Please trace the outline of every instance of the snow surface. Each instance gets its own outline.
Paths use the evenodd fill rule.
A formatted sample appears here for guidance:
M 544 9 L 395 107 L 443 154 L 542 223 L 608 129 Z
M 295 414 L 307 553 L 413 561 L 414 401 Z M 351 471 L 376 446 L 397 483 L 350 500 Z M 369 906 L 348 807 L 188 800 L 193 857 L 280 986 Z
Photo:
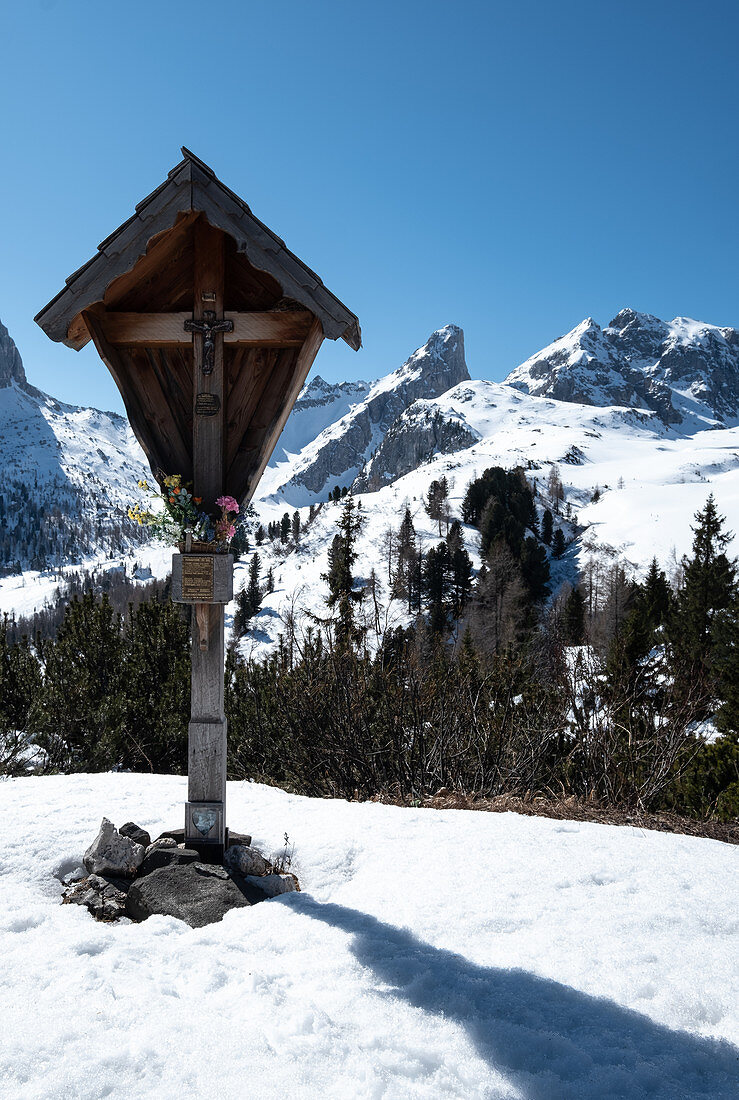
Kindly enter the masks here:
M 304 892 L 229 913 L 222 923 L 195 930 L 172 918 L 155 917 L 143 924 L 96 924 L 83 908 L 60 905 L 58 875 L 77 866 L 104 813 L 119 824 L 132 818 L 153 833 L 180 822 L 187 781 L 181 777 L 108 774 L 25 778 L 3 782 L 3 845 L 0 851 L 0 1013 L 0 1094 L 15 1100 L 214 1097 L 433 1098 L 560 1100 L 623 1098 L 734 1100 L 739 1091 L 736 848 L 713 841 L 602 825 L 468 811 L 436 811 L 303 798 L 251 783 L 229 784 L 229 821 L 267 851 L 279 848 L 286 830 L 296 845 L 296 868 Z

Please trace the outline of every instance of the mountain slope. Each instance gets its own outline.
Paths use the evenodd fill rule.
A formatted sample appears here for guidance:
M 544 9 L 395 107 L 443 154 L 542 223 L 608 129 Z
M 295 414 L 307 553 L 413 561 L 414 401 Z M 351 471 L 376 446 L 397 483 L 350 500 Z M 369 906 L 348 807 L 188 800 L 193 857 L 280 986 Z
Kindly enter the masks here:
M 399 415 L 416 399 L 435 397 L 469 377 L 464 354 L 464 338 L 462 330 L 454 325 L 448 325 L 434 333 L 401 367 L 373 384 L 362 399 L 322 431 L 296 455 L 285 454 L 291 449 L 280 441 L 282 457 L 273 458 L 260 486 L 260 498 L 271 497 L 276 502 L 298 507 L 324 499 L 335 484 L 346 486 L 351 485 Z
M 23 569 L 41 569 L 133 551 L 142 540 L 127 518 L 126 509 L 137 480 L 145 474 L 146 461 L 125 418 L 113 413 L 65 405 L 28 384 L 19 352 L 4 326 L 0 326 L 0 459 L 4 473 L 0 490 L 0 570 L 18 572 Z
M 621 405 L 655 411 L 664 423 L 688 432 L 707 428 L 735 426 L 739 421 L 739 331 L 682 318 L 668 322 L 625 308 L 603 329 L 591 317 L 516 368 L 506 377 L 506 384 L 533 395 L 598 406 Z

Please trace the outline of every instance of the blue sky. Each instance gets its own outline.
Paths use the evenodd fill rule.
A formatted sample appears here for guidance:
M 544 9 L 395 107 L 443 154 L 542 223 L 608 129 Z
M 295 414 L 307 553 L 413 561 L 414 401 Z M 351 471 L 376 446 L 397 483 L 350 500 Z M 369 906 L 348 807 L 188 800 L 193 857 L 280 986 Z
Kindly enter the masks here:
M 0 315 L 19 345 L 31 382 L 65 400 L 121 409 L 114 383 L 89 347 L 79 355 L 48 340 L 31 318 L 178 160 L 184 143 L 213 167 L 361 319 L 365 346 L 360 353 L 326 341 L 315 368 L 328 379 L 374 377 L 394 368 L 438 327 L 450 321 L 463 325 L 471 375 L 499 380 L 519 362 L 590 314 L 604 325 L 625 304 L 669 319 L 680 314 L 739 327 L 737 130 L 739 9 L 735 3 L 583 2 L 450 3 L 375 0 L 374 4 L 152 0 L 121 3 L 1 0 L 3 125 Z

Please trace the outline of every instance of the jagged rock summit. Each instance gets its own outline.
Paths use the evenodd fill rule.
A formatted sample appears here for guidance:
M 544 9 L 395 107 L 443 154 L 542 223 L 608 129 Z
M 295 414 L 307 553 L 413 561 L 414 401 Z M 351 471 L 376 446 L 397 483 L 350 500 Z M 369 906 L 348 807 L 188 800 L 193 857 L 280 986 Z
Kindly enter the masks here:
M 464 355 L 464 334 L 460 327 L 450 324 L 438 330 L 395 371 L 369 386 L 361 399 L 354 402 L 346 413 L 328 425 L 304 447 L 291 465 L 289 477 L 281 483 L 279 463 L 264 480 L 262 493 L 296 507 L 323 499 L 334 485 L 351 486 L 399 416 L 416 400 L 437 398 L 457 384 L 470 378 Z M 306 386 L 296 408 L 311 394 Z
M 0 388 L 9 387 L 13 381 L 24 388 L 27 384 L 25 372 L 20 354 L 13 340 L 4 324 L 0 320 Z
M 617 405 L 652 411 L 666 425 L 689 431 L 713 427 L 728 427 L 739 423 L 739 330 L 719 327 L 679 316 L 668 323 L 656 317 L 625 308 L 603 329 L 590 317 L 512 371 L 505 383 L 531 395 L 601 407 Z

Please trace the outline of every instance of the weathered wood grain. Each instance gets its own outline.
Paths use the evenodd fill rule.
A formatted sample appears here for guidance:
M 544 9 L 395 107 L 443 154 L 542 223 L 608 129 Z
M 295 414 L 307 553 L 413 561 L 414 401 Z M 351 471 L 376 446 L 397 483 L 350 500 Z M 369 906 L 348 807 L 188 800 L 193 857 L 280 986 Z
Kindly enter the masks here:
M 101 316 L 101 323 L 108 341 L 114 345 L 142 345 L 148 347 L 175 345 L 190 345 L 191 337 L 184 327 L 184 321 L 192 319 L 192 311 L 173 313 L 145 313 L 107 312 Z M 222 317 L 233 322 L 234 330 L 223 334 L 224 342 L 229 345 L 280 346 L 301 346 L 309 332 L 314 315 L 307 311 L 275 312 L 225 312 Z

